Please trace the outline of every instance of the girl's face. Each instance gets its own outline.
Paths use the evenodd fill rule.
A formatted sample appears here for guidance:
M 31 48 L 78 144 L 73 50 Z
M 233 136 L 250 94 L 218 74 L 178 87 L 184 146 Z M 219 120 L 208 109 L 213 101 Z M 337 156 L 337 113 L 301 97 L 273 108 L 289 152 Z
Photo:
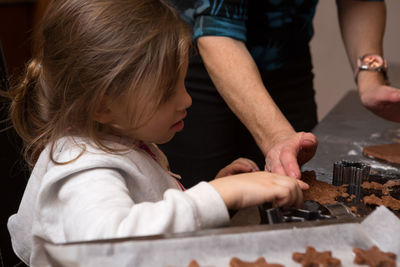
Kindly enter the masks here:
M 183 119 L 187 116 L 187 109 L 192 105 L 192 100 L 188 93 L 184 84 L 187 68 L 184 68 L 180 75 L 174 90 L 174 94 L 164 103 L 159 107 L 152 117 L 139 127 L 125 134 L 133 139 L 160 144 L 168 142 L 173 138 L 175 134 L 183 129 L 184 125 Z M 122 116 L 118 119 L 116 117 L 114 121 L 121 120 L 123 114 L 117 112 Z

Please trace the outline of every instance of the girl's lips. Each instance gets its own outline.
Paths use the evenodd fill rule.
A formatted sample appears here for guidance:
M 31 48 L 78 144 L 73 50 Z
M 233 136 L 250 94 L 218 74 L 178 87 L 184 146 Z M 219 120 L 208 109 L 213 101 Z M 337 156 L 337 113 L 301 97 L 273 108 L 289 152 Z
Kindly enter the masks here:
M 184 127 L 184 123 L 183 121 L 186 117 L 187 116 L 187 112 L 185 111 L 181 119 L 177 122 L 171 126 L 171 129 L 177 132 L 182 131 Z
M 183 130 L 184 126 L 184 124 L 183 120 L 181 120 L 176 123 L 172 125 L 171 129 L 177 132 L 179 132 Z

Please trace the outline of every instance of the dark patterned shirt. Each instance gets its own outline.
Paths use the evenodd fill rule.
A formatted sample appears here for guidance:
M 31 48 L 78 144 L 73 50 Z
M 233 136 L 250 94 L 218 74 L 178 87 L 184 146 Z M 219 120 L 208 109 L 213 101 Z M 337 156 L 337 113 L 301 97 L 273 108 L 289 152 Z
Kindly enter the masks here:
M 245 42 L 248 48 L 259 68 L 266 71 L 279 69 L 285 66 L 288 62 L 292 62 L 308 49 L 308 44 L 313 35 L 313 26 L 312 22 L 318 0 L 170 0 L 180 11 L 183 18 L 193 26 L 194 40 L 202 36 L 225 36 L 234 38 Z M 375 1 L 373 0 L 363 0 L 366 1 Z

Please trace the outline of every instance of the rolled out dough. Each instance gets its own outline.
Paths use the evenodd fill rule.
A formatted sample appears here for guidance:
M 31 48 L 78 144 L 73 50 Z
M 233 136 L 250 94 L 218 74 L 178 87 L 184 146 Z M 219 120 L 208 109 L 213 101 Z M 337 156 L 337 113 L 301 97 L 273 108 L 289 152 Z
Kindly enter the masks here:
M 367 146 L 363 148 L 363 153 L 367 156 L 383 160 L 389 162 L 397 164 L 400 164 L 400 143 L 396 143 L 392 144 L 387 144 L 379 145 Z

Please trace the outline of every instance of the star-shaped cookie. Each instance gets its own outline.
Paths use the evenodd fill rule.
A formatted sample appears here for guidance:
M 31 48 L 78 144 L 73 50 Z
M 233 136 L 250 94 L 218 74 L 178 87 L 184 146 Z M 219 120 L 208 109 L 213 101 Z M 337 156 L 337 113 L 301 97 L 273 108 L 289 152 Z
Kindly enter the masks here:
M 341 266 L 341 262 L 339 259 L 332 257 L 331 251 L 327 251 L 321 252 L 316 251 L 314 247 L 308 246 L 305 253 L 301 253 L 297 252 L 293 253 L 292 258 L 294 261 L 302 264 L 302 267 L 337 267 Z
M 259 258 L 254 262 L 247 262 L 243 261 L 236 257 L 233 257 L 230 262 L 230 267 L 284 267 L 283 265 L 279 264 L 270 264 L 266 262 L 265 258 L 261 257 Z
M 200 267 L 196 260 L 192 260 L 192 262 L 191 260 L 188 266 L 189 267 Z
M 359 264 L 365 264 L 371 267 L 396 267 L 396 256 L 394 253 L 381 251 L 377 246 L 372 246 L 369 250 L 365 250 L 358 248 L 353 248 L 353 253 L 354 251 L 355 255 L 354 263 Z

